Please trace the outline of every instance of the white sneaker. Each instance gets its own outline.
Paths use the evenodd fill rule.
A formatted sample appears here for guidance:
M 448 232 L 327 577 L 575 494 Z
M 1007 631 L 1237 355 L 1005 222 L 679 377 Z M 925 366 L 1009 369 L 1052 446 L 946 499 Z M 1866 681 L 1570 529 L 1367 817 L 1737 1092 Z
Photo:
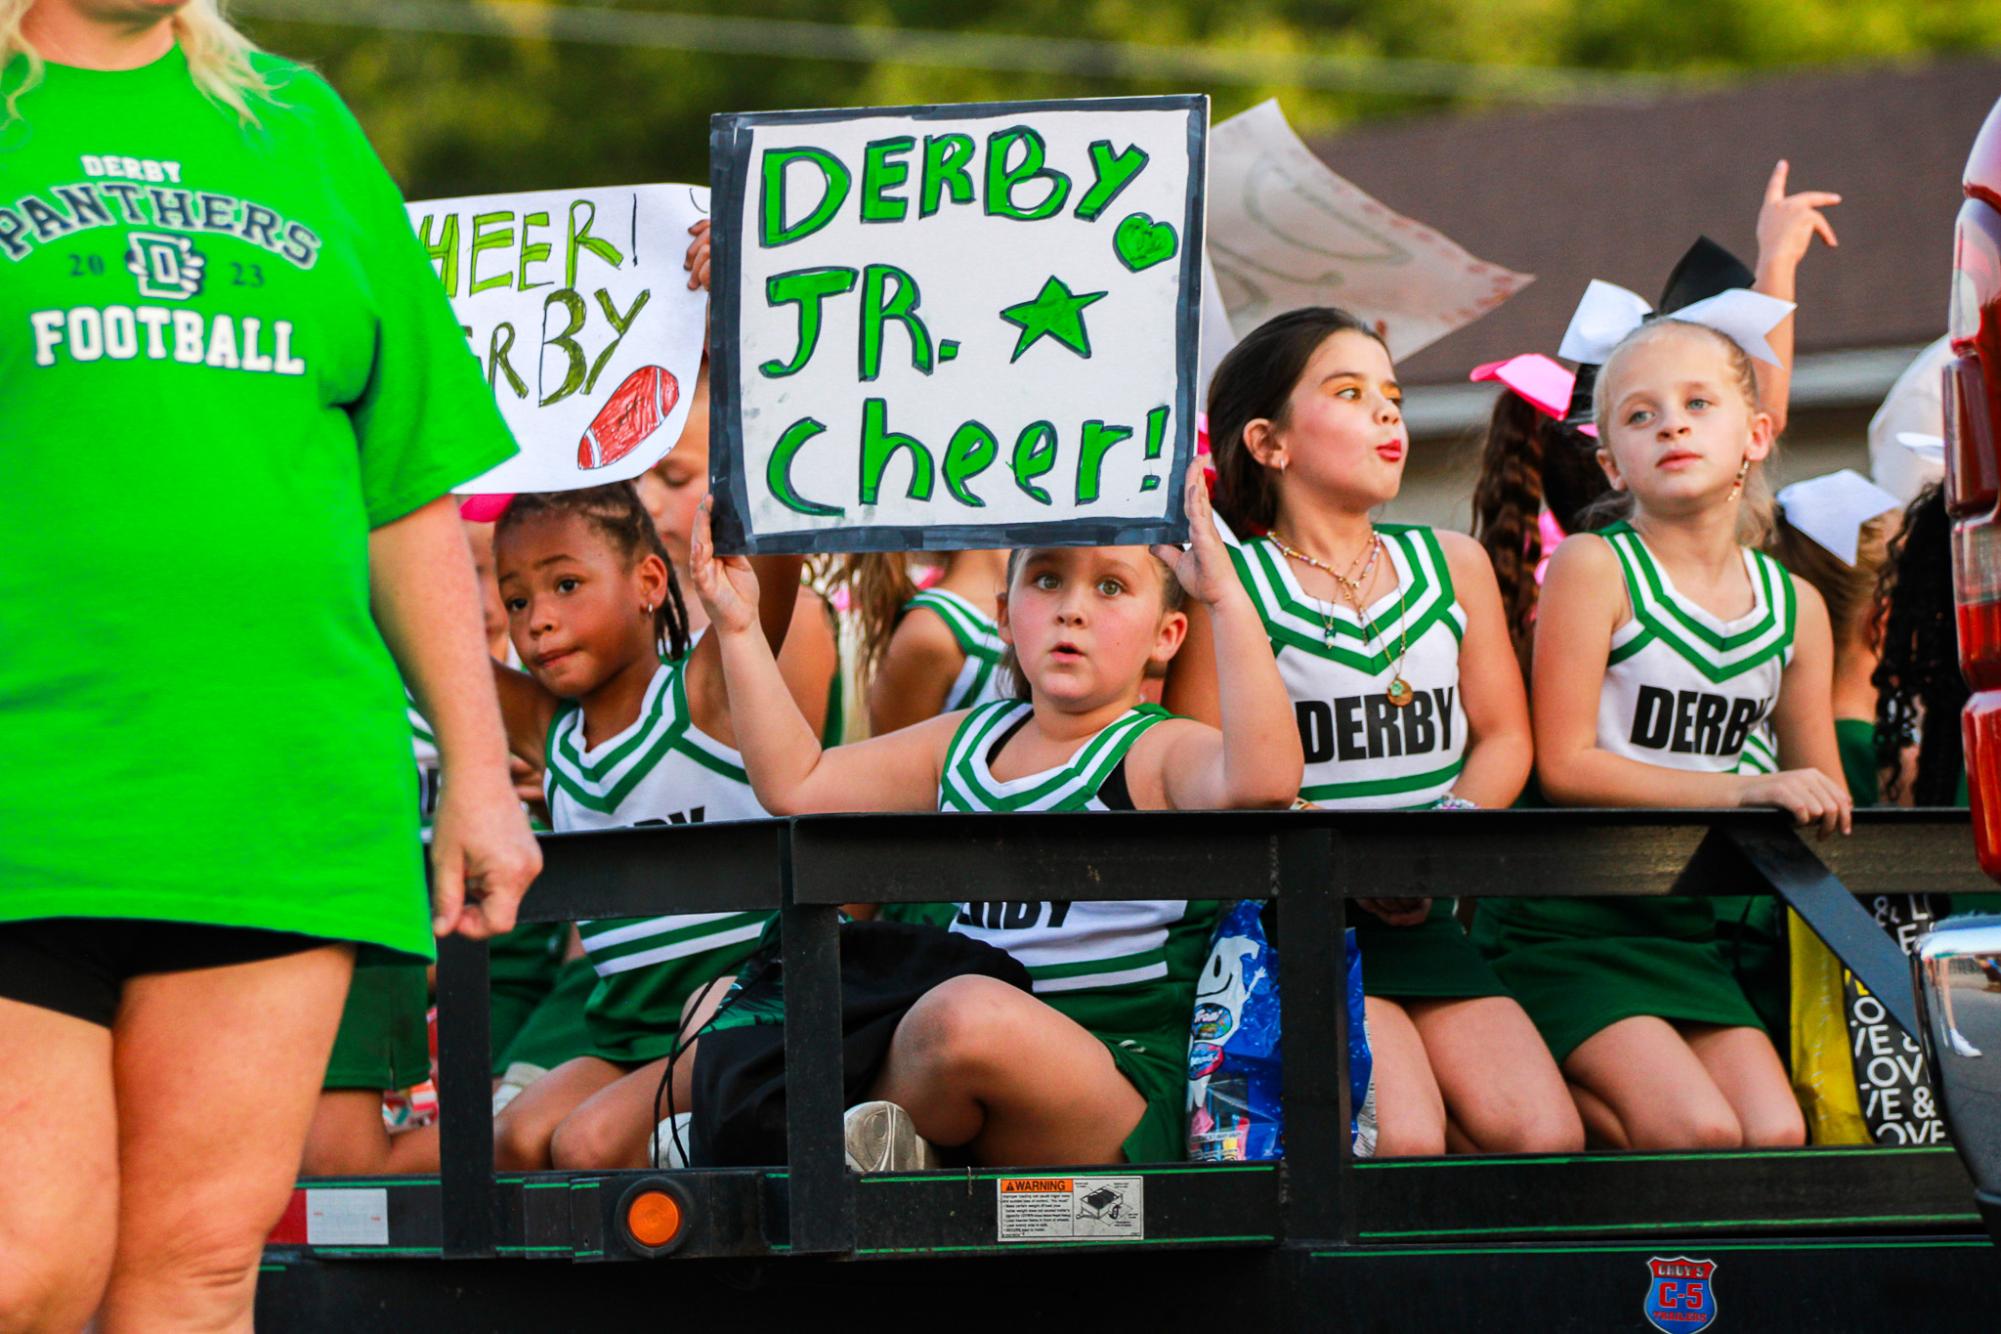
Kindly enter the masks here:
M 497 1116 L 529 1086 L 548 1073 L 546 1069 L 526 1062 L 512 1062 L 502 1076 L 492 1095 L 492 1115 Z
M 1980 1058 L 1983 1054 L 1981 1050 L 1975 1046 L 1955 1027 L 1947 1027 L 1948 1040 L 1955 1054 L 1963 1058 Z
M 935 1147 L 918 1135 L 909 1113 L 898 1104 L 878 1100 L 857 1104 L 844 1114 L 844 1138 L 848 1168 L 858 1172 L 932 1170 L 938 1165 Z
M 676 1169 L 691 1166 L 685 1154 L 691 1132 L 692 1112 L 687 1112 L 665 1119 L 658 1124 L 652 1145 L 652 1165 L 657 1169 Z

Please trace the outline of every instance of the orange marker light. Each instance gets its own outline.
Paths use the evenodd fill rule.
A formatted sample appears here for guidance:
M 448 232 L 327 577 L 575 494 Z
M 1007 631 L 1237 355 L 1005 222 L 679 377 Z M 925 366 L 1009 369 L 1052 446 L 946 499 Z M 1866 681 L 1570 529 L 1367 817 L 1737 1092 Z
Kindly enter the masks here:
M 643 1246 L 650 1248 L 664 1247 L 673 1241 L 682 1226 L 683 1217 L 679 1203 L 665 1191 L 653 1189 L 640 1192 L 627 1201 L 626 1226 L 633 1239 Z

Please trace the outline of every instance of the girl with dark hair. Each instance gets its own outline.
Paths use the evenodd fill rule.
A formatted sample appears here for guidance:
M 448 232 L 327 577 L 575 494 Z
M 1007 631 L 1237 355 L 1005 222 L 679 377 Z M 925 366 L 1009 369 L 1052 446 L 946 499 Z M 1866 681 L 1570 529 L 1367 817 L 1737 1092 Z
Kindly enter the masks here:
M 759 818 L 765 814 L 743 772 L 713 633 L 691 649 L 683 594 L 651 517 L 629 482 L 581 490 L 516 496 L 497 523 L 494 542 L 501 594 L 525 672 L 494 664 L 510 746 L 518 756 L 543 764 L 551 823 L 558 830 Z M 579 922 L 582 945 L 600 976 L 583 1012 L 590 1048 L 527 1087 L 500 1114 L 495 1131 L 499 1161 L 513 1170 L 645 1167 L 654 1099 L 685 1003 L 704 984 L 732 972 L 754 948 L 769 914 L 729 912 Z M 794 609 L 798 558 L 771 558 L 757 618 L 773 646 L 781 643 Z
M 1214 500 L 1235 572 L 1256 609 L 1290 699 L 1306 763 L 1299 799 L 1317 808 L 1382 809 L 1508 805 L 1521 793 L 1531 762 L 1528 711 L 1491 569 L 1479 546 L 1461 534 L 1374 522 L 1370 511 L 1397 496 L 1409 447 L 1387 347 L 1373 331 L 1343 310 L 1311 307 L 1275 317 L 1226 355 L 1212 381 L 1207 412 L 1218 475 Z M 1357 929 L 1378 1098 L 1379 1154 L 1567 1151 L 1583 1147 L 1583 1131 L 1555 1064 L 1525 1014 L 1473 948 L 1445 900 L 1360 900 Z M 1220 715 L 1209 620 L 1190 612 L 1191 650 L 1175 660 L 1164 697 L 1170 708 L 1212 721 Z
M 1887 803 L 1923 806 L 1966 806 L 1967 785 L 1960 717 L 1970 693 L 1960 672 L 1951 570 L 1951 521 L 1945 509 L 1942 485 L 1935 483 L 1919 493 L 1904 512 L 1901 530 L 1891 543 L 1875 598 L 1883 614 L 1879 662 L 1871 679 L 1878 692 L 1875 714 L 1876 761 L 1887 774 L 1882 793 Z M 1908 763 L 1908 752 L 1916 747 L 1915 766 Z

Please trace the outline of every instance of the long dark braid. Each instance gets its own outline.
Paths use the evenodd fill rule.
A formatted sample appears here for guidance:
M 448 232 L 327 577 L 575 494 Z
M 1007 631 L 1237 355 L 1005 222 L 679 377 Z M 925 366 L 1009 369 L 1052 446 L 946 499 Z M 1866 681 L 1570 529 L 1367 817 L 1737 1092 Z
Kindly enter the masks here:
M 666 595 L 654 612 L 656 643 L 663 657 L 672 660 L 686 655 L 691 643 L 687 608 L 674 566 L 635 487 L 629 482 L 619 482 L 578 490 L 547 493 L 523 493 L 515 496 L 496 524 L 496 540 L 513 527 L 539 516 L 572 515 L 584 519 L 610 540 L 630 566 L 649 554 L 658 556 L 667 569 Z
M 1539 593 L 1534 570 L 1549 553 L 1543 549 L 1539 515 L 1546 504 L 1566 533 L 1577 531 L 1584 512 L 1610 488 L 1595 458 L 1595 442 L 1546 417 L 1518 394 L 1503 391 L 1496 399 L 1485 440 L 1473 503 L 1473 534 L 1489 555 L 1501 593 L 1506 620 L 1519 656 L 1526 660 Z
M 1889 773 L 1885 799 L 1896 799 L 1902 790 L 1900 752 L 1915 741 L 1920 746 L 1912 796 L 1919 806 L 1953 806 L 1965 768 L 1960 716 L 1970 693 L 1960 672 L 1951 570 L 1951 526 L 1939 484 L 1920 493 L 1905 511 L 1901 530 L 1892 541 L 1876 594 L 1878 608 L 1883 608 L 1881 658 L 1871 680 L 1878 691 L 1875 740 L 1878 765 Z

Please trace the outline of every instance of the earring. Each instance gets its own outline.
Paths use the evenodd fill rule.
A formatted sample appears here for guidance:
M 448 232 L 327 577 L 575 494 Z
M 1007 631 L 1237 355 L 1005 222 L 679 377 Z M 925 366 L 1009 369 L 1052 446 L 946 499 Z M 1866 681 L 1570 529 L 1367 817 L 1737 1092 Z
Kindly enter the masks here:
M 654 611 L 654 604 L 648 602 L 643 604 L 642 610 L 644 615 L 651 616 Z
M 1747 458 L 1741 462 L 1729 499 L 1735 500 L 1740 497 L 1744 487 L 1751 461 Z

